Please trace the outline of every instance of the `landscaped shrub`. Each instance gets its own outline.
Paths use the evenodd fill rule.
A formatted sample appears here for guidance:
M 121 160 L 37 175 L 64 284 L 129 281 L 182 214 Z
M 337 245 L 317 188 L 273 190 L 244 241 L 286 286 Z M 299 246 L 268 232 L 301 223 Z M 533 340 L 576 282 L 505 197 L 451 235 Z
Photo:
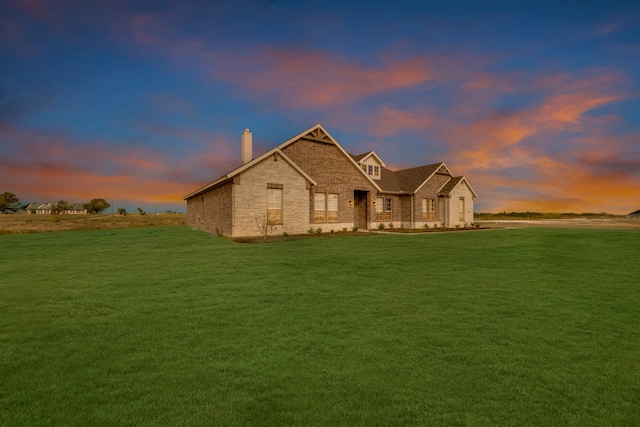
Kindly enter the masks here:
M 392 229 L 394 228 L 394 224 L 393 223 L 389 223 L 388 226 L 388 228 Z
M 378 229 L 383 230 L 385 227 L 386 226 L 382 223 L 381 223 L 378 225 Z
M 347 227 L 343 227 L 342 231 L 346 233 L 348 230 L 348 228 Z
M 352 231 L 355 232 L 359 231 L 358 230 L 358 228 L 359 227 L 356 226 L 352 227 Z
M 320 235 L 322 232 L 322 227 L 321 229 L 320 227 L 316 229 L 315 232 L 316 234 Z
M 315 231 L 313 231 L 315 230 L 311 227 L 307 230 L 308 234 L 313 235 Z
M 426 229 L 430 228 L 429 227 L 429 224 L 427 223 L 425 223 L 423 227 Z

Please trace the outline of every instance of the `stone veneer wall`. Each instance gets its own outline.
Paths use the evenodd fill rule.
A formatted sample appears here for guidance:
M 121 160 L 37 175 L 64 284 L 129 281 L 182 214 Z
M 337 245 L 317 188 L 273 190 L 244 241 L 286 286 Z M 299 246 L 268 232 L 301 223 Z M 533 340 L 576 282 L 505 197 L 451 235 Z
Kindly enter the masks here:
M 276 225 L 273 234 L 281 234 L 285 232 L 292 234 L 304 234 L 309 226 L 308 216 L 309 208 L 309 193 L 307 180 L 286 161 L 280 155 L 274 154 L 235 177 L 233 187 L 233 237 L 261 235 L 255 219 L 266 217 L 267 211 L 267 184 L 281 184 L 283 188 L 283 223 Z
M 454 188 L 447 200 L 449 203 L 449 208 L 448 212 L 449 216 L 449 227 L 455 227 L 456 225 L 460 225 L 464 226 L 466 221 L 467 224 L 471 224 L 474 220 L 473 199 L 473 195 L 467 185 L 461 183 Z M 465 208 L 464 221 L 459 221 L 459 207 L 460 197 L 465 197 Z
M 283 148 L 283 152 L 317 182 L 317 186 L 313 186 L 307 197 L 309 204 L 307 218 L 308 226 L 316 229 L 321 227 L 323 231 L 340 230 L 344 227 L 353 227 L 355 207 L 354 190 L 368 191 L 368 201 L 369 207 L 375 198 L 377 190 L 351 161 L 333 144 L 309 140 L 303 138 Z M 331 193 L 338 194 L 338 223 L 313 222 L 314 197 L 314 192 Z M 369 208 L 369 224 L 371 221 L 371 217 L 373 210 Z

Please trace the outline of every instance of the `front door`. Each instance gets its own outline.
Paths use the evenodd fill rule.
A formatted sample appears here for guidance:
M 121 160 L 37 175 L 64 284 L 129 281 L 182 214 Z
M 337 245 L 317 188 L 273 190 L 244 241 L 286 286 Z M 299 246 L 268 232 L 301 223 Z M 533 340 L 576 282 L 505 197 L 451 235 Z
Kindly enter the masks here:
M 368 230 L 368 196 L 368 192 L 366 191 L 354 190 L 354 226 L 361 230 Z

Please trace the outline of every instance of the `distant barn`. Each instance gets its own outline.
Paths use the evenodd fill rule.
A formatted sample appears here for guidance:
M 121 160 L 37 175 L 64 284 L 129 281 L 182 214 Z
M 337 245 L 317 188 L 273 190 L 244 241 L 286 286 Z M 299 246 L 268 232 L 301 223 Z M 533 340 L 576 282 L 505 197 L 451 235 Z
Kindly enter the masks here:
M 634 219 L 640 219 L 640 210 L 636 210 L 638 211 L 633 212 L 628 215 L 629 218 Z

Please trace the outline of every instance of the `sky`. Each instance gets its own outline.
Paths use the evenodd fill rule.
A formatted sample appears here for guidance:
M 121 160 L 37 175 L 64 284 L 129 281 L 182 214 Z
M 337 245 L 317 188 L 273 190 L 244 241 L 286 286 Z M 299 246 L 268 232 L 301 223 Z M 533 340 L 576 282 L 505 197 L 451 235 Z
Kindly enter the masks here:
M 624 215 L 640 208 L 640 2 L 611 0 L 423 1 L 366 2 L 283 0 L 192 1 L 174 0 L 89 2 L 82 0 L 0 0 L 0 192 L 12 191 L 24 202 L 87 202 L 93 198 L 104 198 L 117 208 L 185 211 L 183 196 L 241 165 L 241 132 L 247 127 L 253 132 L 254 158 L 320 122 L 349 153 L 358 154 L 374 150 L 391 170 L 445 161 L 454 174 L 466 176 L 476 192 L 475 211 L 609 212 Z

